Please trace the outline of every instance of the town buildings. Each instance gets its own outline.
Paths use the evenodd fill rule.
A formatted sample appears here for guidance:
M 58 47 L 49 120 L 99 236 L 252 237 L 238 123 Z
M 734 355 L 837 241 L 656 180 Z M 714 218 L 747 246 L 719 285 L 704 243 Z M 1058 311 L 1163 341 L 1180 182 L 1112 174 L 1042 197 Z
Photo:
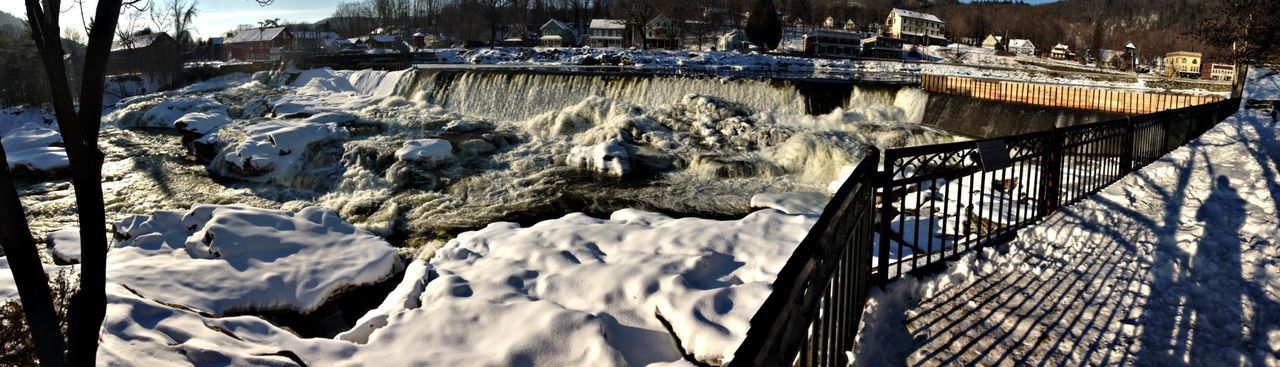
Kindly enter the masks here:
M 579 34 L 575 27 L 555 19 L 551 19 L 540 28 L 540 36 L 539 40 L 542 46 L 547 47 L 571 47 L 580 45 Z
M 588 42 L 589 46 L 598 48 L 617 47 L 628 47 L 631 45 L 627 36 L 627 29 L 626 22 L 622 20 L 610 19 L 593 19 L 589 25 L 590 36 Z
M 272 27 L 270 28 L 253 28 L 241 31 L 228 38 L 224 42 L 223 48 L 227 53 L 227 60 L 256 61 L 266 61 L 279 60 L 282 51 L 293 43 L 293 34 L 285 27 Z
M 1035 46 L 1029 39 L 1010 39 L 1006 50 L 1018 55 L 1029 56 L 1035 56 L 1036 52 Z
M 894 8 L 887 17 L 885 24 L 887 35 L 893 38 L 901 39 L 908 43 L 926 45 L 945 45 L 947 42 L 944 35 L 945 22 L 931 14 Z
M 1002 51 L 1005 49 L 1004 37 L 992 34 L 988 34 L 988 35 L 982 42 L 981 47 L 984 48 L 993 50 Z
M 1165 76 L 1170 77 L 1198 78 L 1202 75 L 1201 70 L 1201 64 L 1202 54 L 1197 52 L 1177 51 L 1166 54 L 1165 59 Z
M 152 33 L 147 30 L 141 33 L 115 41 L 112 46 L 107 67 L 107 73 L 112 75 L 119 74 L 164 74 L 175 73 L 180 70 L 184 60 L 178 42 L 165 32 Z
M 1074 59 L 1075 54 L 1071 51 L 1069 46 L 1061 43 L 1058 43 L 1051 49 L 1050 54 L 1050 58 L 1057 60 L 1069 60 Z
M 1201 69 L 1201 78 L 1205 80 L 1233 82 L 1236 76 L 1236 68 L 1234 64 L 1212 63 L 1204 63 Z

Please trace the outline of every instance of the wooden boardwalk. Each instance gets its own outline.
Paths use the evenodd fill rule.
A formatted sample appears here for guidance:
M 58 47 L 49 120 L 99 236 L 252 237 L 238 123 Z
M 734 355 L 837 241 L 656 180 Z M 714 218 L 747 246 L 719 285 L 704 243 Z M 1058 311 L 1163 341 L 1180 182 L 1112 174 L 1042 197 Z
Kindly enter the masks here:
M 1171 94 L 1037 83 L 997 80 L 926 74 L 921 77 L 921 88 L 929 92 L 1032 105 L 1137 115 L 1215 102 L 1226 98 L 1215 95 L 1201 95 Z

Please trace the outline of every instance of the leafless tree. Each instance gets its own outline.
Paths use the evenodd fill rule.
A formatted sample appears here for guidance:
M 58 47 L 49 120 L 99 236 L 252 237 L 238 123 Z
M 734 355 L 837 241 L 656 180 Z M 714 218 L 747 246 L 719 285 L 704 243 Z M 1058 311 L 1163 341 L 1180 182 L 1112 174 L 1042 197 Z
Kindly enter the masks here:
M 0 146 L 0 244 L 7 256 L 40 362 L 45 366 L 94 366 L 99 335 L 106 308 L 105 284 L 107 244 L 105 205 L 101 183 L 104 155 L 98 147 L 106 66 L 121 9 L 127 3 L 121 0 L 99 0 L 89 27 L 77 108 L 64 59 L 64 45 L 59 20 L 62 9 L 60 0 L 24 0 L 30 32 L 50 84 L 50 98 L 69 161 L 80 232 L 82 257 L 79 290 L 72 296 L 67 314 L 67 334 L 64 342 L 45 273 L 3 150 Z M 255 0 L 266 5 L 271 0 Z M 135 6 L 139 0 L 126 2 Z
M 198 14 L 198 0 L 162 0 L 164 1 L 151 7 L 150 17 L 157 30 L 171 31 L 171 35 L 178 43 L 180 54 L 188 49 L 192 41 L 190 29 L 194 19 Z

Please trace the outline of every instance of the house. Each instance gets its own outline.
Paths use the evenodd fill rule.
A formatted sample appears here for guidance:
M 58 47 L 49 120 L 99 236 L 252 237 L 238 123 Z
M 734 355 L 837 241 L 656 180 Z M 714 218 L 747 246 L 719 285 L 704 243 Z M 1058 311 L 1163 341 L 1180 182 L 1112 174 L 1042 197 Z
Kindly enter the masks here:
M 587 43 L 592 47 L 603 48 L 614 47 L 618 48 L 631 46 L 627 32 L 626 22 L 622 20 L 610 19 L 593 19 L 589 25 L 590 37 Z
M 902 40 L 908 43 L 926 45 L 946 45 L 947 41 L 943 35 L 945 23 L 936 16 L 930 14 L 894 8 L 887 17 L 885 25 L 889 37 Z
M 870 34 L 831 29 L 819 29 L 810 32 L 804 36 L 804 53 L 808 55 L 831 57 L 856 57 L 861 54 L 862 42 L 866 38 L 871 36 Z
M 1200 78 L 1202 74 L 1201 69 L 1201 64 L 1202 54 L 1197 52 L 1175 51 L 1177 52 L 1171 52 L 1165 55 L 1165 76 L 1172 77 Z
M 672 19 L 664 15 L 659 15 L 651 20 L 645 25 L 644 30 L 646 47 L 673 50 L 680 48 L 681 33 L 680 29 Z
M 847 31 L 857 31 L 856 24 L 852 19 L 849 19 L 845 22 L 843 30 Z
M 828 28 L 829 29 L 836 28 L 836 22 L 834 18 L 835 17 L 830 17 L 830 16 L 826 18 L 822 24 L 823 29 L 824 28 Z
M 579 37 L 576 27 L 573 27 L 565 23 L 555 19 L 551 19 L 540 28 L 540 32 L 541 36 L 539 40 L 541 45 L 545 47 L 573 47 L 580 44 Z
M 298 50 L 313 51 L 317 51 L 326 50 L 333 51 L 337 49 L 337 40 L 341 38 L 337 33 L 333 32 L 305 31 L 298 31 L 296 32 L 291 32 L 294 38 L 293 47 Z
M 1051 49 L 1050 54 L 1050 58 L 1057 60 L 1067 60 L 1074 59 L 1075 54 L 1071 52 L 1069 46 L 1064 44 L 1058 43 Z
M 1010 39 L 1008 45 L 1007 50 L 1018 55 L 1035 56 L 1036 49 L 1033 43 L 1027 39 Z
M 534 37 L 534 34 L 529 31 L 529 27 L 523 24 L 512 24 L 507 27 L 507 29 L 502 39 L 503 44 L 509 46 L 515 46 L 519 47 L 532 46 L 536 45 L 540 40 Z
M 172 74 L 180 71 L 184 60 L 178 43 L 165 32 L 151 33 L 149 29 L 144 31 L 127 38 L 123 38 L 114 42 L 110 52 L 107 68 L 107 74 Z
M 861 40 L 861 53 L 862 57 L 899 60 L 903 59 L 905 40 L 882 36 L 872 36 Z
M 1201 78 L 1205 80 L 1234 82 L 1236 74 L 1236 69 L 1233 64 L 1211 63 L 1204 63 L 1201 70 Z
M 1001 51 L 1005 49 L 1004 36 L 997 36 L 993 34 L 989 34 L 982 42 L 981 47 L 988 49 Z
M 224 41 L 224 48 L 227 53 L 227 59 L 250 61 L 256 61 L 279 60 L 281 51 L 293 44 L 293 34 L 285 27 L 273 27 L 271 28 L 256 28 L 244 30 L 235 34 Z

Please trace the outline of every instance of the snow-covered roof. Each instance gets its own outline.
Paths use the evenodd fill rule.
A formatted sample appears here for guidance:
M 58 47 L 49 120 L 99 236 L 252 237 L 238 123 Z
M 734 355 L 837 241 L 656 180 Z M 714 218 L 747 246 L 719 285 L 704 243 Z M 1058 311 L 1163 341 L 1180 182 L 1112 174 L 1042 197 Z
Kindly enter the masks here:
M 541 36 L 540 38 L 541 40 L 552 41 L 557 41 L 562 40 L 562 37 L 558 35 L 547 35 L 545 36 Z
M 115 41 L 112 46 L 111 51 L 117 51 L 129 49 L 137 49 L 149 47 L 150 45 L 158 40 L 171 37 L 164 32 L 141 35 L 132 36 L 129 41 L 119 40 Z
M 1069 51 L 1069 46 L 1064 44 L 1058 43 L 1053 48 L 1054 51 L 1058 51 L 1065 52 Z
M 1026 39 L 1011 39 L 1009 43 L 1009 48 L 1034 48 L 1034 44 L 1030 40 Z
M 609 19 L 592 19 L 589 27 L 592 29 L 619 29 L 617 30 L 625 29 L 625 20 Z
M 901 17 L 919 19 L 935 22 L 944 23 L 941 19 L 934 15 L 925 13 L 919 12 L 896 8 L 892 10 L 893 13 Z
M 1136 49 L 1136 47 L 1133 43 L 1129 43 L 1127 44 L 1126 44 L 1125 48 L 1129 48 Z
M 549 25 L 553 25 L 562 29 L 573 31 L 574 28 L 563 22 L 556 19 L 551 19 L 539 29 L 544 29 Z
M 255 28 L 242 31 L 227 39 L 224 43 L 228 44 L 263 41 L 270 41 L 284 34 L 289 33 L 286 29 L 286 27 L 275 27 L 271 28 Z

